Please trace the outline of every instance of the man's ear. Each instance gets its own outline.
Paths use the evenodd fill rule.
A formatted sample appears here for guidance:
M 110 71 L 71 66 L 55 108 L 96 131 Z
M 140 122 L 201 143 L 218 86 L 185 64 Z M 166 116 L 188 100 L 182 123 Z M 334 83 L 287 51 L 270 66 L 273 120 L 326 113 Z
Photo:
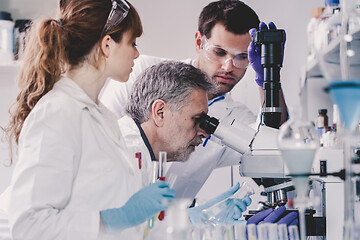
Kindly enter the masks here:
M 101 51 L 102 51 L 105 57 L 109 57 L 110 53 L 111 43 L 112 40 L 110 36 L 108 35 L 106 35 L 102 38 L 100 48 L 101 46 Z
M 156 99 L 152 105 L 152 117 L 154 122 L 156 126 L 161 127 L 164 125 L 164 117 L 166 108 L 166 104 L 163 100 L 159 99 Z
M 202 49 L 202 37 L 203 37 L 201 33 L 198 30 L 195 34 L 195 48 L 197 53 L 200 53 Z

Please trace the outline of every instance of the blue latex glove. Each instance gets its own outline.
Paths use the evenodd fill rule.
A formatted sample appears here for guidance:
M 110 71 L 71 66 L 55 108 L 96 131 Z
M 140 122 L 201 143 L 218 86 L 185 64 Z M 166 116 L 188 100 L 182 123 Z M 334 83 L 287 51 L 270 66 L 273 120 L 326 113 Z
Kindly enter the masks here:
M 163 200 L 167 199 L 170 200 L 175 197 L 175 190 L 169 188 L 169 185 L 164 181 L 159 181 L 148 186 L 143 188 L 137 192 L 127 201 L 123 207 L 119 208 L 104 210 L 100 212 L 102 220 L 104 224 L 106 232 L 109 233 L 122 230 L 142 223 L 149 219 L 159 212 L 167 209 L 167 206 L 165 205 Z
M 261 65 L 261 50 L 259 46 L 254 46 L 256 45 L 252 42 L 251 42 L 248 48 L 248 55 L 249 61 L 254 70 L 256 74 L 255 76 L 255 80 L 258 85 L 262 87 L 264 82 L 264 74 L 263 69 Z M 268 27 L 264 22 L 259 23 L 259 28 L 260 30 L 273 29 L 277 29 L 274 23 L 270 22 Z M 253 36 L 257 30 L 257 29 L 253 28 L 248 31 L 252 39 L 254 37 Z M 284 30 L 284 43 L 282 47 L 282 53 L 284 53 L 284 47 L 286 39 L 286 34 Z
M 194 225 L 202 223 L 201 215 L 201 211 L 210 207 L 226 199 L 225 203 L 225 206 L 221 213 L 219 213 L 224 221 L 229 223 L 235 221 L 240 218 L 242 214 L 251 203 L 251 199 L 248 197 L 244 199 L 227 199 L 229 197 L 235 194 L 239 190 L 240 184 L 238 183 L 225 192 L 210 200 L 204 204 L 199 206 L 188 209 L 188 213 L 191 221 Z
M 286 209 L 283 205 L 275 210 L 272 209 L 272 208 L 264 210 L 258 213 L 251 217 L 247 220 L 247 224 L 253 224 L 270 223 L 285 224 L 289 226 L 292 225 L 297 225 L 298 223 L 298 217 L 297 212 L 292 212 L 288 213 L 285 217 L 279 218 L 285 213 Z

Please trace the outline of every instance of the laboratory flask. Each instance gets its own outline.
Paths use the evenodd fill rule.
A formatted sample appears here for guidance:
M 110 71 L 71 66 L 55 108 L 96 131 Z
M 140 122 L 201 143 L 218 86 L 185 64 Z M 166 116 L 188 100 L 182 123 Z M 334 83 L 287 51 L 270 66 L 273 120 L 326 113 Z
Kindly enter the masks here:
M 301 110 L 298 106 L 298 108 L 291 108 L 290 119 L 281 126 L 278 135 L 278 145 L 283 159 L 287 167 L 293 183 L 295 187 L 296 196 L 294 200 L 295 206 L 299 212 L 301 240 L 306 239 L 305 218 L 305 213 L 306 209 L 311 204 L 308 195 L 308 177 L 311 172 L 314 158 L 319 146 L 319 138 L 314 124 L 302 118 L 300 114 Z

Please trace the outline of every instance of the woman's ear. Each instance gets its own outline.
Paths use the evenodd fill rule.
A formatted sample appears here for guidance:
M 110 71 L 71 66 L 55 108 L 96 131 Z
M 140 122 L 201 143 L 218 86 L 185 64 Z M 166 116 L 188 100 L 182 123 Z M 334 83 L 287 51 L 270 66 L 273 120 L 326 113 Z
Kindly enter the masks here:
M 200 53 L 202 49 L 202 35 L 198 30 L 195 34 L 195 48 L 197 53 Z
M 111 42 L 113 41 L 111 37 L 108 35 L 106 35 L 102 38 L 101 43 L 101 50 L 103 53 L 105 57 L 109 57 L 110 56 Z
M 166 107 L 166 103 L 162 100 L 161 99 L 156 99 L 152 105 L 152 113 L 151 113 L 153 120 L 155 124 L 155 125 L 160 127 L 164 125 L 164 120 Z

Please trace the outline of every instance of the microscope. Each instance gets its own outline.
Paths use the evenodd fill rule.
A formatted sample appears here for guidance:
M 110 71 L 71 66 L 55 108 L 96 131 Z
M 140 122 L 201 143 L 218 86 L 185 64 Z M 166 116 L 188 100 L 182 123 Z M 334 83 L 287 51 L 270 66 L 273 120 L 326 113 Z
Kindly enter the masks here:
M 281 87 L 280 80 L 280 70 L 282 66 L 284 37 L 284 30 L 270 29 L 258 31 L 253 35 L 253 43 L 261 48 L 261 64 L 264 70 L 264 81 L 263 88 L 265 97 L 261 115 L 262 123 L 257 131 L 239 122 L 234 119 L 229 125 L 221 123 L 215 118 L 202 113 L 200 124 L 200 128 L 220 139 L 223 144 L 243 154 L 240 160 L 239 172 L 241 176 L 250 177 L 259 185 L 264 185 L 264 190 L 263 194 L 267 196 L 267 201 L 263 203 L 263 209 L 267 208 L 286 205 L 288 201 L 287 192 L 293 192 L 294 188 L 286 166 L 277 145 L 277 140 L 278 130 L 280 126 L 282 110 L 279 103 L 279 99 Z M 309 235 L 324 236 L 323 231 L 315 233 L 314 226 L 311 230 L 311 224 L 315 222 L 312 216 L 313 212 L 309 212 L 313 221 L 307 221 Z M 324 225 L 324 219 L 320 219 L 316 225 Z
M 264 82 L 263 86 L 265 99 L 264 100 L 264 104 L 262 110 L 263 123 L 267 126 L 279 129 L 281 118 L 281 114 L 282 110 L 279 104 L 279 98 L 281 86 L 280 79 L 280 70 L 282 66 L 283 54 L 282 47 L 284 43 L 284 30 L 270 29 L 265 30 L 256 31 L 253 37 L 253 42 L 256 46 L 261 48 L 261 64 L 264 71 Z
M 264 185 L 268 200 L 266 204 L 269 207 L 276 207 L 276 205 L 285 205 L 287 201 L 286 191 L 291 189 L 291 186 L 282 186 L 291 179 L 286 177 L 284 163 L 281 158 L 280 153 L 277 147 L 277 134 L 281 119 L 281 108 L 279 103 L 279 99 L 281 87 L 280 80 L 280 70 L 282 66 L 283 53 L 282 46 L 284 43 L 284 30 L 271 29 L 256 31 L 253 37 L 253 42 L 257 47 L 261 48 L 261 64 L 264 70 L 264 82 L 263 86 L 264 92 L 264 102 L 261 114 L 262 124 L 257 132 L 253 129 L 239 122 L 234 119 L 230 125 L 225 125 L 221 123 L 216 119 L 203 114 L 200 127 L 209 133 L 219 138 L 224 144 L 238 152 L 244 154 L 240 166 L 240 175 L 245 176 L 252 177 L 258 185 Z M 274 186 L 280 184 L 280 189 Z

